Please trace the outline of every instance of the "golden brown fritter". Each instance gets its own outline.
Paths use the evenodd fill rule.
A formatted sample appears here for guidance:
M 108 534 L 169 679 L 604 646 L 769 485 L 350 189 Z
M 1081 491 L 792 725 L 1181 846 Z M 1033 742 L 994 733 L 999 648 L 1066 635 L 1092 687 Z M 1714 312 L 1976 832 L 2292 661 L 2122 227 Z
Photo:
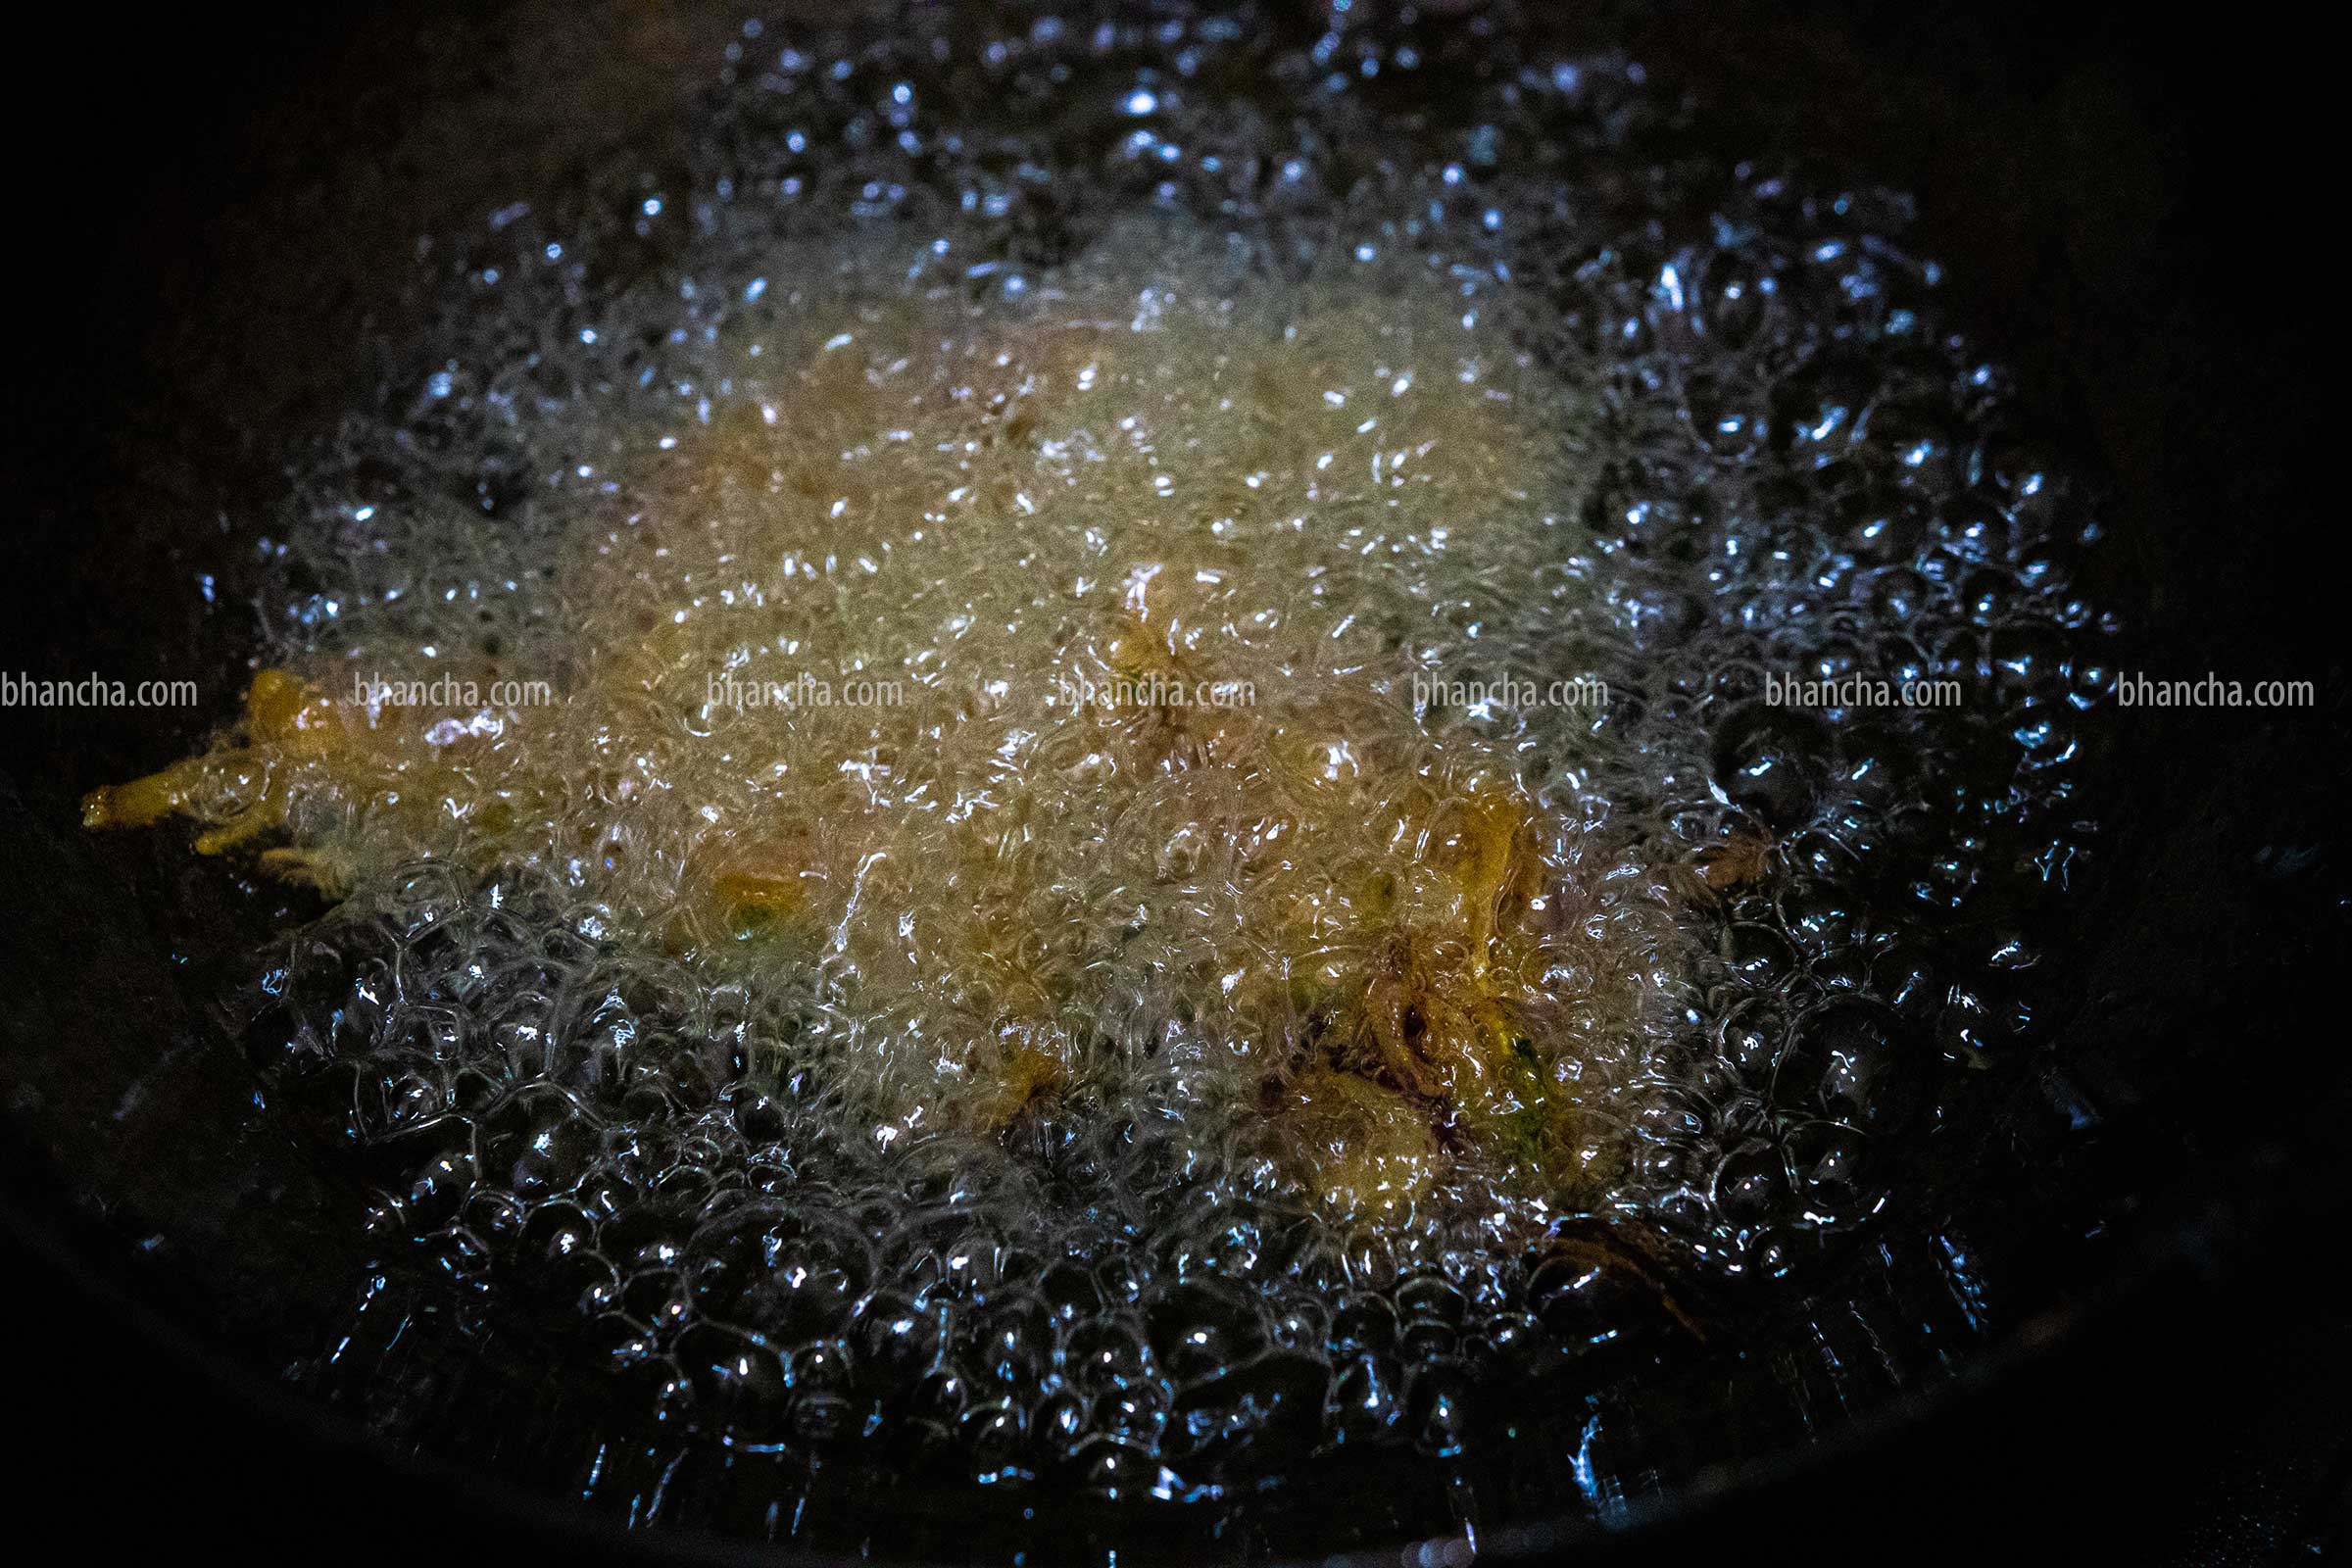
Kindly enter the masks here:
M 205 755 L 88 798 L 93 828 L 195 817 L 208 855 L 277 837 L 264 864 L 337 893 L 414 858 L 544 865 L 612 906 L 638 939 L 736 973 L 814 976 L 849 1016 L 881 1115 L 907 1128 L 993 1129 L 1098 1071 L 1106 1019 L 1155 1008 L 1227 1049 L 1230 1103 L 1271 1106 L 1312 1186 L 1341 1210 L 1393 1218 L 1428 1193 L 1448 1160 L 1472 1156 L 1561 1201 L 1583 1178 L 1579 1109 L 1561 1075 L 1545 968 L 1607 969 L 1606 943 L 1547 911 L 1564 896 L 1559 835 L 1499 755 L 1415 711 L 1403 689 L 1434 627 L 1451 636 L 1560 548 L 1562 464 L 1547 430 L 1564 409 L 1496 329 L 1429 284 L 1302 294 L 1286 315 L 1231 305 L 1111 275 L 1015 311 L 941 296 L 870 305 L 846 294 L 743 327 L 736 394 L 706 420 L 633 453 L 617 500 L 587 512 L 560 544 L 561 656 L 541 671 L 554 702 L 423 709 L 343 696 L 322 671 L 264 670 L 237 729 Z

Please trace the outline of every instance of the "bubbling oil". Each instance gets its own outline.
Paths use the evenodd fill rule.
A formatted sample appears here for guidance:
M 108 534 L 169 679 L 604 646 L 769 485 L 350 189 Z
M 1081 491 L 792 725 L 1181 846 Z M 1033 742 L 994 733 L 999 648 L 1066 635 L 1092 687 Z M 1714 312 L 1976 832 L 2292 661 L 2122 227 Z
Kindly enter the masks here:
M 695 166 L 668 185 L 619 171 L 564 213 L 507 212 L 445 264 L 442 321 L 405 401 L 354 418 L 298 472 L 275 665 L 308 693 L 174 779 L 176 808 L 260 838 L 339 899 L 234 1004 L 273 1102 L 361 1173 L 381 1242 L 479 1314 L 522 1313 L 611 1380 L 623 1422 L 678 1443 L 827 1454 L 978 1484 L 1068 1483 L 1111 1496 L 1225 1496 L 1318 1452 L 1461 1453 L 1501 1386 L 1563 1388 L 1727 1336 L 1886 1207 L 1958 1081 L 2000 1060 L 2029 1026 L 2027 924 L 2096 840 L 2074 781 L 2103 613 L 2080 584 L 2091 524 L 2079 488 L 2007 428 L 2005 376 L 1939 318 L 1935 270 L 1900 249 L 1900 199 L 1654 161 L 1673 102 L 1624 60 L 1541 58 L 1472 74 L 1455 129 L 1391 116 L 1365 82 L 1440 67 L 1410 35 L 1348 26 L 1295 52 L 1212 10 L 1173 19 L 793 38 L 749 26 L 702 109 Z M 401 702 L 438 676 L 484 700 Z

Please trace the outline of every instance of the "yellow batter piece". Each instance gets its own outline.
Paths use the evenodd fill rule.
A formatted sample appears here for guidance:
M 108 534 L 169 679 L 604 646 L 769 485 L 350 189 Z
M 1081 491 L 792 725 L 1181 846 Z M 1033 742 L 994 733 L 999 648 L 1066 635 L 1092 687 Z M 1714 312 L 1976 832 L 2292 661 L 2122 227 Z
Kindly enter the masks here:
M 1452 1162 L 1475 1161 L 1561 1200 L 1600 1174 L 1572 1061 L 1580 1035 L 1606 1029 L 1613 954 L 1572 919 L 1563 824 L 1545 820 L 1512 767 L 1448 715 L 1415 712 L 1410 672 L 1476 647 L 1567 545 L 1569 403 L 1517 354 L 1485 286 L 1429 270 L 1279 287 L 1127 255 L 1102 259 L 1016 303 L 974 304 L 956 288 L 883 297 L 844 283 L 781 290 L 728 326 L 720 396 L 642 434 L 612 467 L 623 481 L 571 524 L 560 548 L 561 655 L 543 671 L 419 661 L 375 678 L 547 676 L 556 701 L 456 710 L 359 701 L 348 670 L 269 668 L 254 679 L 242 725 L 206 754 L 87 799 L 93 828 L 194 817 L 205 854 L 268 842 L 263 864 L 339 895 L 415 858 L 541 865 L 618 911 L 621 930 L 700 964 L 817 990 L 845 1014 L 878 1114 L 899 1130 L 1003 1128 L 1037 1100 L 1112 1071 L 1170 1019 L 1231 1062 L 1232 1102 L 1272 1114 L 1315 1189 L 1343 1214 L 1405 1214 Z M 1557 995 L 1559 973 L 1595 977 L 1581 998 Z

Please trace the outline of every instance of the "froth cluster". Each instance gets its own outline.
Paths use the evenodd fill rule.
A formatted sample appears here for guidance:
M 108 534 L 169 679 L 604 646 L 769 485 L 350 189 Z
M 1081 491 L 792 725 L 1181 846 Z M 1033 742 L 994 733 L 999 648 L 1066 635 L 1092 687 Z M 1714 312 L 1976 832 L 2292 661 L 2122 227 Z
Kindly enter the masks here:
M 705 102 L 693 168 L 661 183 L 623 166 L 553 208 L 439 247 L 440 326 L 401 395 L 303 461 L 285 538 L 319 591 L 286 592 L 274 659 L 327 688 L 443 668 L 551 684 L 557 703 L 492 712 L 455 745 L 399 736 L 361 769 L 313 758 L 287 826 L 345 902 L 276 958 L 237 1013 L 275 1104 L 363 1174 L 386 1252 L 431 1270 L 471 1314 L 518 1316 L 605 1372 L 647 1441 L 857 1450 L 908 1473 L 1197 1498 L 1356 1445 L 1442 1457 L 1497 1438 L 1517 1391 L 1571 1398 L 1645 1363 L 1725 1348 L 1905 1199 L 1904 1172 L 1967 1081 L 2031 1040 L 2038 924 L 2098 847 L 2082 774 L 2104 667 L 2087 498 L 2013 420 L 2004 372 L 1947 321 L 1899 200 L 1674 156 L 1675 98 L 1623 60 L 1554 58 L 1511 33 L 1347 27 L 1299 47 L 1216 10 L 1158 22 L 1059 18 L 823 37 L 748 28 Z M 1428 1178 L 1317 1180 L 1318 1122 L 1283 1102 L 1407 930 L 1428 995 L 1495 994 L 1568 1123 L 1540 1181 L 1465 1119 L 1480 1090 L 1373 1061 L 1337 1065 L 1437 1113 L 1387 1149 Z M 1766 701 L 1770 681 L 1954 680 L 1952 707 L 1820 710 Z M 1601 705 L 1416 702 L 1419 689 L 1592 681 Z M 1477 883 L 1482 823 L 1498 820 L 1511 871 Z

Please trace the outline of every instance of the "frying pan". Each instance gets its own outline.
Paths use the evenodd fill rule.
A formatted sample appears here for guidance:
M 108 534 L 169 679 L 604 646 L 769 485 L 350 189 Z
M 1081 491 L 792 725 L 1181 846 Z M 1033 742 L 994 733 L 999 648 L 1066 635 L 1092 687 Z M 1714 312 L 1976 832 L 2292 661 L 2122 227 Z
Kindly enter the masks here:
M 1898 21 L 1821 3 L 1540 15 L 1528 24 L 1617 45 L 1693 91 L 1692 146 L 1725 159 L 1761 155 L 1919 193 L 1924 238 L 2059 442 L 2102 470 L 2147 609 L 2124 663 L 2158 673 L 2316 680 L 2310 709 L 2142 712 L 2115 739 L 2121 820 L 2071 947 L 2065 1018 L 2035 1084 L 2068 1138 L 1987 1143 L 1968 1201 L 2031 1237 L 2004 1256 L 2005 1316 L 1948 1376 L 1785 1442 L 1725 1454 L 1609 1511 L 1521 1517 L 1479 1536 L 1479 1552 L 1508 1560 L 1700 1548 L 1771 1556 L 1975 1557 L 2021 1543 L 2156 1561 L 2199 1528 L 2220 1552 L 2278 1544 L 2268 1526 L 2227 1524 L 2228 1450 L 2311 1421 L 2309 1443 L 2261 1447 L 2290 1537 L 2328 1531 L 2348 1427 L 2322 1414 L 2349 1369 L 2344 1311 L 2319 1289 L 2340 1246 L 2348 1088 L 2328 981 L 2343 970 L 2343 659 L 2328 643 L 2346 563 L 2319 491 L 2323 411 L 2296 372 L 2311 314 L 2330 305 L 2317 66 L 2278 46 L 2278 19 L 2241 11 L 2193 38 L 2161 35 L 2118 8 L 2054 20 L 2000 3 Z M 94 1543 L 217 1544 L 400 1559 L 524 1550 L 601 1560 L 778 1558 L 792 1549 L 676 1530 L 629 1532 L 484 1466 L 396 1450 L 272 1379 L 333 1306 L 356 1256 L 333 1195 L 258 1113 L 240 1064 L 206 1047 L 199 960 L 317 912 L 280 891 L 241 889 L 156 842 L 89 841 L 74 825 L 77 793 L 182 754 L 227 713 L 253 634 L 233 592 L 241 506 L 278 478 L 271 434 L 324 418 L 419 309 L 403 287 L 416 235 L 450 230 L 624 145 L 660 159 L 668 116 L 735 24 L 728 13 L 519 3 L 348 18 L 271 7 L 114 31 L 72 17 L 53 98 L 25 83 L 16 145 L 39 152 L 20 201 L 47 275 L 28 281 L 10 398 L 8 494 L 17 524 L 4 670 L 197 678 L 210 708 L 0 710 L 0 1084 L 6 1087 L 6 1338 L 31 1455 L 8 1481 L 17 1511 L 77 1523 Z M 1305 1518 L 1282 1533 L 1189 1542 L 1203 1560 L 1349 1550 L 1405 1561 L 1336 1519 Z M 987 1541 L 935 1529 L 919 1544 L 942 1561 L 986 1555 Z M 1319 16 L 1271 7 L 1265 24 L 1312 29 Z M 2002 1153 L 2053 1148 L 2064 1162 L 2028 1168 Z

